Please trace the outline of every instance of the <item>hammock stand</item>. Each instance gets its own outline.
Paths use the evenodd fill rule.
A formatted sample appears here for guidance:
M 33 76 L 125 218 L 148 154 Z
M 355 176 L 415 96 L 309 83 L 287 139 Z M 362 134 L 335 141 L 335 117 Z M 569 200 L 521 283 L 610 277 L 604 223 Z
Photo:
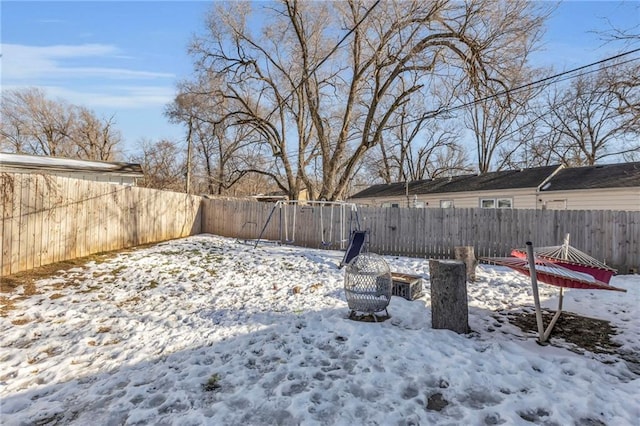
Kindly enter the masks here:
M 562 312 L 563 288 L 610 290 L 626 292 L 625 289 L 614 287 L 598 280 L 589 274 L 572 270 L 539 257 L 535 256 L 532 242 L 526 242 L 526 248 L 527 258 L 511 257 L 503 257 L 483 258 L 483 260 L 499 265 L 506 266 L 530 277 L 532 285 L 537 324 L 539 337 L 537 342 L 542 345 L 546 345 L 551 332 Z M 555 314 L 546 329 L 544 327 L 538 291 L 538 281 L 560 287 L 559 303 Z
M 570 234 L 566 234 L 563 244 L 559 246 L 555 246 L 536 248 L 534 251 L 535 256 L 574 271 L 588 274 L 592 276 L 597 280 L 608 284 L 612 276 L 618 271 L 583 252 L 569 245 Z M 526 259 L 527 257 L 526 249 L 514 249 L 511 253 L 511 255 L 519 258 Z

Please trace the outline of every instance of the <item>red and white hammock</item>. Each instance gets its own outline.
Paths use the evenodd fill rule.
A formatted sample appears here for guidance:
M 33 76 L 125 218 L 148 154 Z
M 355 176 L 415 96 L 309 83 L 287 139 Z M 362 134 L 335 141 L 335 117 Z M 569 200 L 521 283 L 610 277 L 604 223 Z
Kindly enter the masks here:
M 536 253 L 535 260 L 535 268 L 538 281 L 564 288 L 610 290 L 626 292 L 626 289 L 617 288 L 597 279 L 590 274 L 569 269 L 557 263 L 549 261 L 540 257 Z M 524 258 L 516 257 L 501 257 L 483 258 L 486 262 L 509 267 L 530 277 L 530 268 L 525 251 Z
M 567 269 L 581 273 L 585 273 L 604 283 L 608 284 L 612 276 L 616 274 L 616 270 L 583 252 L 569 245 L 569 235 L 567 235 L 563 245 L 537 248 L 533 249 L 536 257 L 563 267 Z M 514 249 L 510 255 L 527 260 L 527 254 L 526 249 Z

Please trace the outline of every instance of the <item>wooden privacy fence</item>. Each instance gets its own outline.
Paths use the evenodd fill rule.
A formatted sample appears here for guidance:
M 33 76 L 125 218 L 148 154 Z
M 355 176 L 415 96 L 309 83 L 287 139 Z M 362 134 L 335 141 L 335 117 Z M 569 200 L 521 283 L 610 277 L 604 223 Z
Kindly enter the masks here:
M 257 238 L 273 209 L 273 204 L 230 200 L 212 200 L 186 194 L 44 175 L 0 173 L 0 277 L 47 264 L 97 253 L 187 236 L 205 232 L 234 238 L 251 240 Z M 280 241 L 288 239 L 290 244 L 313 248 L 342 249 L 346 247 L 345 234 L 359 226 L 368 232 L 369 251 L 382 254 L 437 258 L 452 258 L 455 246 L 473 246 L 478 256 L 508 256 L 513 248 L 523 247 L 526 241 L 532 241 L 537 247 L 561 244 L 566 233 L 571 233 L 571 244 L 625 273 L 640 268 L 640 212 L 612 211 L 478 209 L 455 209 L 359 208 L 357 217 L 342 217 L 336 210 L 300 205 L 295 210 L 295 228 L 292 212 L 275 211 L 263 235 L 264 239 Z
M 493 209 L 444 209 L 432 208 L 422 209 L 365 207 L 357 209 L 361 228 L 369 231 L 369 250 L 381 254 L 436 258 L 453 258 L 455 246 L 473 246 L 478 256 L 508 256 L 513 248 L 523 247 L 527 241 L 532 241 L 537 247 L 561 244 L 566 233 L 570 233 L 573 246 L 605 262 L 623 273 L 638 269 L 640 265 L 640 212 L 620 211 L 548 210 Z M 269 204 L 241 201 L 203 200 L 202 232 L 243 239 L 256 239 L 274 205 Z M 307 247 L 339 249 L 336 237 L 329 246 L 322 243 L 323 235 L 321 231 L 328 228 L 326 213 L 322 225 L 319 210 L 300 206 L 296 218 L 296 235 L 291 244 Z M 272 240 L 281 240 L 282 224 L 276 211 L 262 237 Z M 334 230 L 339 224 L 337 216 L 334 220 Z M 292 220 L 288 220 L 290 237 Z
M 0 277 L 51 263 L 85 256 L 90 254 L 172 239 L 200 233 L 201 215 L 201 197 L 179 193 L 38 174 L 0 173 Z
M 348 207 L 344 208 L 334 205 L 327 205 L 320 207 L 316 201 L 313 205 L 302 202 L 294 206 L 278 206 L 274 208 L 274 204 L 248 201 L 222 200 L 204 199 L 203 204 L 203 215 L 202 228 L 203 232 L 246 240 L 253 240 L 258 238 L 264 228 L 261 239 L 283 242 L 305 247 L 332 249 L 343 249 L 347 247 L 351 229 L 356 229 L 356 218 Z

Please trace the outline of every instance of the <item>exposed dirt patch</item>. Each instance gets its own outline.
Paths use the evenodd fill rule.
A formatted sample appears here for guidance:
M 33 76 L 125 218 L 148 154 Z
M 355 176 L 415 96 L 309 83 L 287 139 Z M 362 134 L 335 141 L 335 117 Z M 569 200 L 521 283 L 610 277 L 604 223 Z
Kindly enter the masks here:
M 61 270 L 66 270 L 83 265 L 90 260 L 86 260 L 80 263 L 80 259 L 75 259 L 75 260 L 60 262 L 44 266 L 31 270 L 18 273 L 0 278 L 0 292 L 6 293 L 10 293 L 14 291 L 20 286 L 24 287 L 24 294 L 28 296 L 38 294 L 34 283 L 38 280 L 50 277 Z
M 586 351 L 597 354 L 608 354 L 624 359 L 632 372 L 640 375 L 640 355 L 620 351 L 621 345 L 612 340 L 612 336 L 618 335 L 618 330 L 609 321 L 586 317 L 564 311 L 560 316 L 554 327 L 549 339 L 551 345 L 564 347 L 574 352 L 582 354 Z M 538 336 L 538 330 L 535 312 L 500 312 L 500 316 L 507 318 L 509 322 L 525 332 Z M 543 319 L 545 330 L 556 312 L 543 310 Z M 562 340 L 568 344 L 562 344 Z
M 9 311 L 15 309 L 15 301 L 9 298 L 4 296 L 0 296 L 0 317 L 5 317 L 7 316 Z
M 35 282 L 42 279 L 50 278 L 55 275 L 60 271 L 67 271 L 72 268 L 81 267 L 90 262 L 102 263 L 114 258 L 121 253 L 127 253 L 159 244 L 157 243 L 151 243 L 129 248 L 106 252 L 98 253 L 83 257 L 59 262 L 46 265 L 30 270 L 6 276 L 0 277 L 0 293 L 13 293 L 20 285 L 24 287 L 23 295 L 28 296 L 39 294 L 35 286 Z M 108 272 L 114 275 L 117 271 Z M 56 289 L 60 289 L 60 285 L 56 285 Z

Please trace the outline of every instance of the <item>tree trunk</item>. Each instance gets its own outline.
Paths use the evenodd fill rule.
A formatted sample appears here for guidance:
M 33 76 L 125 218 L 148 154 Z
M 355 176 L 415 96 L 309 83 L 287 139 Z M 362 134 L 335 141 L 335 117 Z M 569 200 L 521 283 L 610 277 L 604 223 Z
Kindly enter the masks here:
M 448 260 L 430 260 L 430 283 L 432 318 L 432 327 L 435 329 L 448 329 L 461 334 L 470 332 L 468 322 L 468 309 L 465 265 L 462 261 Z
M 474 250 L 474 246 L 455 246 L 454 249 L 454 257 L 456 260 L 460 260 L 464 262 L 466 266 L 466 272 L 467 282 L 474 282 L 476 279 L 476 267 L 478 262 L 475 257 Z

